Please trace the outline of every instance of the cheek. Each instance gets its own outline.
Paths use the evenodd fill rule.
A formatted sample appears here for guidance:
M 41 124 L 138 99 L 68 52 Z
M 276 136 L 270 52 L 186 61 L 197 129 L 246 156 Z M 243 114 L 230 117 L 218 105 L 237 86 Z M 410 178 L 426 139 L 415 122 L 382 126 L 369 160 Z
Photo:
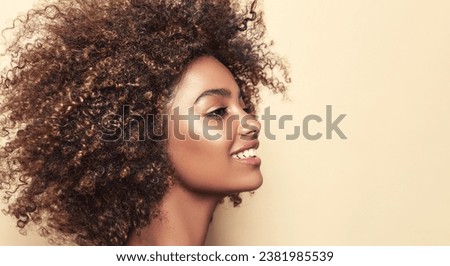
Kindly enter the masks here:
M 169 130 L 169 138 L 168 145 L 169 154 L 174 165 L 179 179 L 187 185 L 193 188 L 204 190 L 213 190 L 220 189 L 220 186 L 227 182 L 233 176 L 231 164 L 231 158 L 229 155 L 233 141 L 228 140 L 224 137 L 214 140 L 208 139 L 203 132 L 201 120 L 193 124 L 193 130 L 189 131 L 189 124 L 181 121 L 177 133 L 177 128 L 172 124 Z M 222 133 L 218 131 L 211 131 L 210 134 Z
M 261 186 L 262 182 L 262 177 L 259 167 L 254 167 L 237 162 L 231 158 L 230 154 L 234 143 L 229 134 L 227 135 L 225 125 L 222 130 L 210 130 L 210 135 L 220 134 L 221 138 L 213 140 L 207 138 L 203 132 L 202 123 L 198 122 L 193 124 L 194 129 L 190 133 L 188 123 L 181 122 L 178 128 L 173 127 L 173 123 L 169 128 L 169 132 L 168 151 L 175 168 L 177 177 L 184 186 L 196 191 L 224 194 L 254 190 Z

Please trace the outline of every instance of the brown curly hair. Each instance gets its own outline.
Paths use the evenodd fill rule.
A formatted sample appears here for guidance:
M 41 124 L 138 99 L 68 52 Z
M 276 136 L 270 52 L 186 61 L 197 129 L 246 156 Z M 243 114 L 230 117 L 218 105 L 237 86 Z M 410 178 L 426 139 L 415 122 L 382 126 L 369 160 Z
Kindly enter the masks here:
M 34 224 L 38 226 L 40 234 L 57 244 L 74 243 L 81 245 L 124 245 L 130 233 L 146 225 L 158 215 L 158 206 L 169 185 L 169 179 L 175 172 L 166 152 L 166 143 L 157 132 L 166 132 L 165 123 L 152 123 L 156 127 L 149 133 L 156 134 L 143 142 L 137 139 L 141 127 L 130 117 L 118 123 L 105 122 L 105 117 L 121 114 L 123 105 L 131 106 L 131 113 L 139 115 L 152 114 L 161 115 L 173 94 L 174 86 L 190 62 L 201 56 L 213 56 L 230 70 L 243 92 L 245 103 L 254 106 L 259 100 L 259 86 L 263 85 L 275 92 L 284 92 L 288 79 L 286 67 L 280 59 L 269 50 L 271 43 L 267 44 L 264 39 L 265 26 L 254 1 L 243 7 L 233 0 L 76 0 L 60 0 L 53 3 L 35 7 L 15 20 L 12 27 L 3 31 L 15 33 L 3 52 L 10 64 L 3 71 L 1 77 L 0 112 L 1 116 L 0 187 L 9 205 L 6 212 L 17 217 L 17 226 L 22 229 Z M 129 141 L 106 141 L 101 137 L 104 130 L 115 131 L 119 128 L 129 128 Z M 236 205 L 240 202 L 239 194 L 229 196 Z M 274 73 L 280 73 L 282 78 L 277 78 Z

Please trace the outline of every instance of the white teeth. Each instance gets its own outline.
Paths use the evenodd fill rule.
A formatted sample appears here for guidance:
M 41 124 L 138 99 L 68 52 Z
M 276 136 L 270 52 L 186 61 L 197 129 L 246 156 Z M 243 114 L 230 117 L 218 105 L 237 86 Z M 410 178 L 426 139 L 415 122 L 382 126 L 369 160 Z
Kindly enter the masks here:
M 256 157 L 256 149 L 252 148 L 232 155 L 232 158 L 238 159 L 242 159 L 252 157 Z

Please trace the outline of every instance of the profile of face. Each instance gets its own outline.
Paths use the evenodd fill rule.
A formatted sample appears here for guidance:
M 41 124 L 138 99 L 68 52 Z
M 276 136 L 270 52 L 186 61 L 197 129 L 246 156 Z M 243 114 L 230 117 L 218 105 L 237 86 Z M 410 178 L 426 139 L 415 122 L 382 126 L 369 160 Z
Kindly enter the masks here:
M 257 157 L 255 152 L 259 145 L 258 136 L 261 126 L 254 115 L 248 113 L 241 96 L 241 91 L 231 73 L 223 64 L 213 57 L 204 56 L 197 59 L 190 64 L 175 89 L 175 94 L 168 108 L 169 119 L 168 136 L 168 152 L 175 169 L 177 180 L 184 186 L 191 190 L 202 193 L 225 195 L 232 193 L 255 190 L 262 185 L 262 175 L 260 171 L 261 160 Z
M 187 1 L 155 0 L 80 1 L 50 0 L 38 5 L 26 14 L 26 20 L 19 16 L 10 27 L 4 30 L 8 38 L 2 58 L 7 60 L 4 70 L 0 71 L 0 115 L 5 141 L 0 141 L 0 195 L 9 201 L 6 213 L 15 217 L 18 228 L 25 230 L 36 224 L 55 243 L 75 243 L 81 245 L 123 245 L 129 243 L 130 235 L 148 229 L 145 239 L 176 240 L 180 243 L 203 244 L 215 206 L 227 195 L 234 206 L 240 205 L 241 199 L 236 193 L 255 190 L 262 185 L 261 160 L 255 155 L 261 126 L 253 113 L 253 103 L 261 99 L 259 92 L 265 88 L 274 93 L 284 93 L 289 80 L 287 68 L 266 43 L 264 19 L 255 0 Z M 161 232 L 159 225 L 167 226 L 167 232 Z M 206 52 L 213 56 L 198 56 Z

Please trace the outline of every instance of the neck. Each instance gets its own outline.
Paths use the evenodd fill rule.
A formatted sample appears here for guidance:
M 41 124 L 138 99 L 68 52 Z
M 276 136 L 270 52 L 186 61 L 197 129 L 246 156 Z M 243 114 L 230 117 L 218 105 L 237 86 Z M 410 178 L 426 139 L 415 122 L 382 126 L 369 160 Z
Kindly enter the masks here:
M 139 232 L 133 232 L 129 239 L 128 245 L 204 245 L 210 223 L 215 209 L 222 197 L 215 195 L 207 195 L 191 191 L 177 182 L 168 192 L 163 199 L 160 206 L 161 211 L 161 215 L 153 220 L 150 224 L 139 230 Z

